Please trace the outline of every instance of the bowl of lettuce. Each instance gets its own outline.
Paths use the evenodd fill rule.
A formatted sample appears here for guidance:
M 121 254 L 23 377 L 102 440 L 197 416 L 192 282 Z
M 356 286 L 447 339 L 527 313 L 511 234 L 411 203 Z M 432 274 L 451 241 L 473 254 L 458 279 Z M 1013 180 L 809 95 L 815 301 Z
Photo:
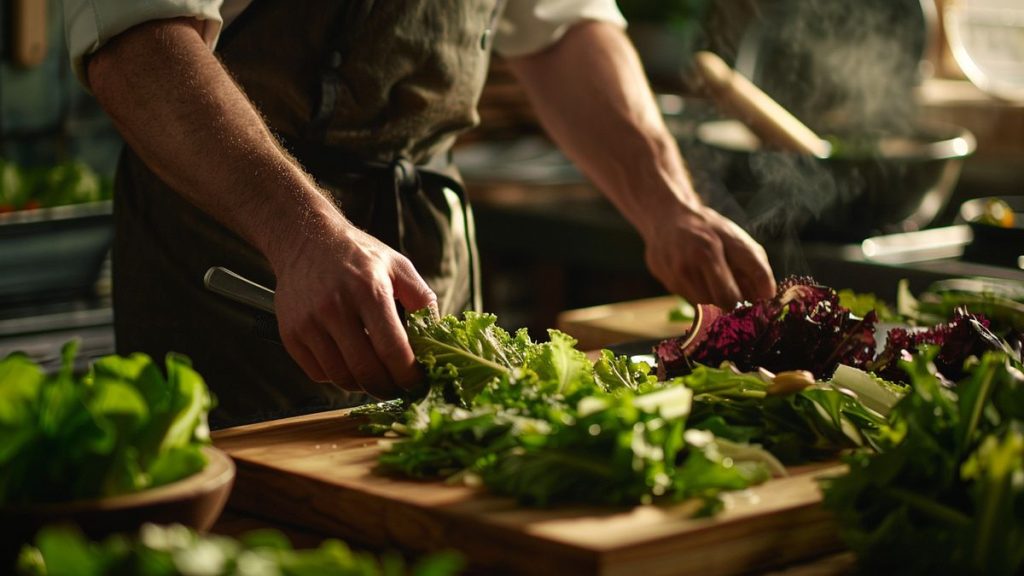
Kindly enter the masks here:
M 114 231 L 112 208 L 113 186 L 111 181 L 80 160 L 71 160 L 44 166 L 22 166 L 0 157 L 0 268 L 5 272 L 0 277 L 0 300 L 7 302 L 41 301 L 50 299 L 86 297 L 95 295 L 103 264 L 113 241 Z
M 145 354 L 99 357 L 83 374 L 73 372 L 78 342 L 71 341 L 62 350 L 62 368 L 50 375 L 24 354 L 12 353 L 0 362 L 0 563 L 9 567 L 21 545 L 29 541 L 43 525 L 73 523 L 91 537 L 136 530 L 145 522 L 179 523 L 201 530 L 208 529 L 220 514 L 233 484 L 235 470 L 231 459 L 210 445 L 207 415 L 213 400 L 203 380 L 184 356 L 168 354 L 163 369 Z

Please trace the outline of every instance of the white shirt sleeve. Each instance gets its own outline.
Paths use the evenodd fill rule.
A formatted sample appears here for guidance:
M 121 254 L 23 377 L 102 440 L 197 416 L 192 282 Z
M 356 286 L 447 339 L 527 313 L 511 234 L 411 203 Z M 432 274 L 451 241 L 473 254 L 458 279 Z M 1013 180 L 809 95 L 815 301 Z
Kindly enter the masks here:
M 204 22 L 202 37 L 213 49 L 223 24 L 220 12 L 222 0 L 64 0 L 65 32 L 73 69 L 82 84 L 88 86 L 84 68 L 84 58 L 97 50 L 108 40 L 134 26 L 148 21 L 181 17 L 194 17 Z
M 594 20 L 612 23 L 622 28 L 626 28 L 626 22 L 614 0 L 507 0 L 506 8 L 496 30 L 494 41 L 494 50 L 504 56 L 512 57 L 526 55 L 540 51 L 558 41 L 572 25 L 584 20 Z

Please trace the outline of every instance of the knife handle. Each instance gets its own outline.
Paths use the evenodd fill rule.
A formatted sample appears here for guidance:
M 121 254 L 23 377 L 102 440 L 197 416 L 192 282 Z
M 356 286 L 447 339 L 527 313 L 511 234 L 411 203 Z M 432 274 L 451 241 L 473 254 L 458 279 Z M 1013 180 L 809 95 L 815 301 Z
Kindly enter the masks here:
M 210 267 L 204 275 L 204 286 L 211 291 L 239 303 L 261 310 L 270 314 L 275 314 L 274 297 L 274 291 L 241 276 L 223 267 Z

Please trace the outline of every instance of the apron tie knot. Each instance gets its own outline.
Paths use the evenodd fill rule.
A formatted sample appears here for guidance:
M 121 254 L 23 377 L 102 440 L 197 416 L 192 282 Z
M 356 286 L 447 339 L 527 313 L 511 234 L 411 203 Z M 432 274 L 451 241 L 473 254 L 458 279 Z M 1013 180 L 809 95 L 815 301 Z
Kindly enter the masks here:
M 392 161 L 391 168 L 397 190 L 409 190 L 417 188 L 419 183 L 419 175 L 416 167 L 411 160 L 403 156 L 399 156 Z

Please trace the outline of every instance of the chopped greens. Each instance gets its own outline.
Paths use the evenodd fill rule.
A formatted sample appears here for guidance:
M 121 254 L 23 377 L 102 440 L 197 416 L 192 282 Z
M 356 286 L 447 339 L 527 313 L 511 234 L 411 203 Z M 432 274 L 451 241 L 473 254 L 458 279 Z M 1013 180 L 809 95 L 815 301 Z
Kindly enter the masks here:
M 429 555 L 410 567 L 399 555 L 386 555 L 379 558 L 367 553 L 355 551 L 339 540 L 327 539 L 314 549 L 295 550 L 285 535 L 273 530 L 252 531 L 237 538 L 218 535 L 202 535 L 182 525 L 162 526 L 146 523 L 136 536 L 116 535 L 98 543 L 88 541 L 77 531 L 64 527 L 47 527 L 39 533 L 34 546 L 26 546 L 20 555 L 17 572 L 19 576 L 358 576 L 445 576 L 459 573 L 464 562 L 458 554 L 448 552 Z
M 184 357 L 170 354 L 166 360 L 166 378 L 147 355 L 109 356 L 98 359 L 84 376 L 72 373 L 78 342 L 72 341 L 63 347 L 63 366 L 56 374 L 47 376 L 37 364 L 22 354 L 14 353 L 0 361 L 0 504 L 23 504 L 95 498 L 128 493 L 173 482 L 201 470 L 207 464 L 201 448 L 210 442 L 206 418 L 212 400 L 204 382 Z
M 451 316 L 435 319 L 426 310 L 411 314 L 407 323 L 411 343 L 426 373 L 428 390 L 419 398 L 367 407 L 357 411 L 370 418 L 370 430 L 400 437 L 379 459 L 383 470 L 418 478 L 480 483 L 496 493 L 512 496 L 526 504 L 544 506 L 567 502 L 627 505 L 663 500 L 674 501 L 694 498 L 704 503 L 700 512 L 711 513 L 721 505 L 720 493 L 753 485 L 785 472 L 776 455 L 789 462 L 825 457 L 871 442 L 883 419 L 844 392 L 816 383 L 810 374 L 742 373 L 730 364 L 715 368 L 699 366 L 685 376 L 660 382 L 649 365 L 603 350 L 594 362 L 576 348 L 574 338 L 552 329 L 547 342 L 533 342 L 523 330 L 512 335 L 497 326 L 494 315 L 467 312 L 461 319 Z

